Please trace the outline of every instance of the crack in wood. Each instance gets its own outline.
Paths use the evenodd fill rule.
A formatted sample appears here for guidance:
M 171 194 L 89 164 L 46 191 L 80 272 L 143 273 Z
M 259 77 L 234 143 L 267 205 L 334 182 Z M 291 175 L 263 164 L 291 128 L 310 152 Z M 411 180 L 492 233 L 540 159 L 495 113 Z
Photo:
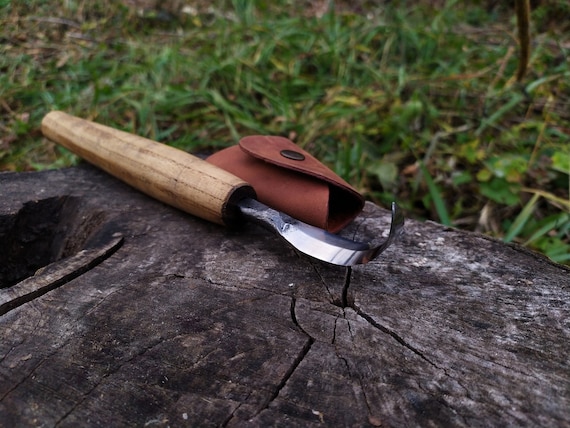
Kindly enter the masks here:
M 301 332 L 305 335 L 313 342 L 315 341 L 315 338 L 311 336 L 308 332 L 307 333 L 299 323 L 296 314 L 296 298 L 293 296 L 291 299 L 290 312 L 292 321 Z
M 335 352 L 337 357 L 342 361 L 345 366 L 349 376 L 349 379 L 357 379 L 360 390 L 364 398 L 364 402 L 368 411 L 368 417 L 369 421 L 374 420 L 375 416 L 372 414 L 372 407 L 371 407 L 365 390 L 365 386 L 359 373 L 358 372 L 355 376 L 350 367 L 348 360 L 342 356 Z
M 263 410 L 267 409 L 278 396 L 281 391 L 285 386 L 297 368 L 310 351 L 315 339 L 304 330 L 298 323 L 295 311 L 296 301 L 295 297 L 292 297 L 291 302 L 291 317 L 293 322 L 307 338 L 307 339 L 303 346 L 282 378 L 271 395 L 255 414 L 254 417 L 260 414 Z
M 112 255 L 123 244 L 123 236 L 115 237 L 100 247 L 93 249 L 83 250 L 71 257 L 62 261 L 56 262 L 41 269 L 36 275 L 2 291 L 0 295 L 0 316 L 57 288 L 58 288 L 90 270 Z
M 353 339 L 354 341 L 354 335 L 352 329 L 352 327 L 350 322 L 346 317 L 346 313 L 344 308 L 343 310 L 343 318 L 346 320 L 347 324 L 348 331 L 350 335 L 352 341 Z
M 402 345 L 427 362 L 434 367 L 440 369 L 442 369 L 429 359 L 418 349 L 408 343 L 399 335 L 394 331 L 378 323 L 374 318 L 363 311 L 360 307 L 355 304 L 354 299 L 351 299 L 348 293 L 352 274 L 352 269 L 349 265 L 346 270 L 342 292 L 341 303 L 340 307 L 342 308 L 344 314 L 344 308 L 350 307 L 360 316 L 364 319 L 371 325 L 377 329 L 390 336 Z M 347 319 L 349 332 L 352 335 L 350 324 Z M 443 369 L 446 375 L 448 374 L 444 368 Z M 336 319 L 335 321 L 335 331 L 336 329 Z M 333 336 L 333 344 L 334 342 L 334 334 Z
M 337 324 L 340 317 L 336 317 L 334 320 L 333 332 L 333 336 L 331 341 L 331 345 L 332 343 L 334 345 L 336 341 L 336 336 Z
M 245 404 L 252 394 L 252 392 L 248 393 L 244 400 L 235 407 L 228 416 L 220 425 L 220 427 L 224 428 L 228 426 L 228 425 L 234 418 L 237 411 Z
M 296 310 L 295 312 L 296 302 L 296 298 L 293 296 L 291 299 L 290 312 L 291 318 L 293 322 L 304 334 L 308 335 L 303 329 L 300 325 L 296 316 Z
M 357 314 L 364 319 L 371 325 L 377 329 L 390 336 L 403 346 L 408 349 L 435 368 L 440 369 L 437 365 L 428 358 L 418 349 L 406 341 L 399 335 L 393 330 L 383 325 L 378 322 L 371 316 L 366 313 L 357 305 L 353 304 L 350 308 L 354 309 Z
M 255 415 L 268 408 L 273 401 L 278 397 L 280 392 L 287 383 L 299 365 L 308 354 L 315 340 L 309 336 L 301 350 L 293 361 L 291 365 L 275 389 L 273 393 L 267 401 Z
M 352 272 L 352 269 L 349 265 L 346 269 L 343 288 L 342 290 L 341 301 L 341 308 L 345 308 L 350 305 L 349 304 L 348 299 L 348 289 L 349 289 Z
M 330 289 L 327 282 L 321 273 L 318 267 L 322 265 L 322 263 L 318 263 L 312 260 L 308 259 L 308 260 L 319 279 L 321 283 L 324 287 L 326 290 L 329 297 L 328 301 L 336 305 L 335 301 L 337 300 L 334 295 L 332 291 Z

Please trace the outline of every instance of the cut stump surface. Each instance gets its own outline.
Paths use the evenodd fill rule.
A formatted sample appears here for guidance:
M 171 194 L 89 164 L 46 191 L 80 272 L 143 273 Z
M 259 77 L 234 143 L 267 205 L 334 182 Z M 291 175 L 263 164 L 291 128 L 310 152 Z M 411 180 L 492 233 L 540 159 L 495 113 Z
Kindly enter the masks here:
M 56 171 L 0 174 L 0 419 L 2 426 L 302 426 L 570 426 L 570 270 L 518 247 L 432 223 L 407 221 L 404 235 L 375 262 L 349 270 L 304 258 L 263 229 L 248 224 L 241 230 L 226 230 L 156 202 L 93 168 L 84 166 Z M 355 233 L 387 233 L 390 213 L 369 203 L 353 228 Z

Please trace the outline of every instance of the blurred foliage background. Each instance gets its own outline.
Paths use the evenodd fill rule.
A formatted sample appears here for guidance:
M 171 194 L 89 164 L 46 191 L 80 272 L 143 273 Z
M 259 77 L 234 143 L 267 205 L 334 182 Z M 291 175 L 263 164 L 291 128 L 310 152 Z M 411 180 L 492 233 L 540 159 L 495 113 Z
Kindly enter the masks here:
M 280 0 L 268 1 L 38 0 L 18 1 L 0 0 L 0 171 L 25 171 L 58 168 L 75 164 L 79 159 L 42 137 L 39 126 L 42 116 L 55 108 L 194 152 L 210 152 L 236 143 L 241 136 L 268 133 L 288 137 L 326 163 L 371 200 L 385 206 L 395 198 L 410 216 L 492 235 L 509 242 L 516 241 L 561 263 L 570 263 L 570 19 L 570 3 L 566 0 L 548 0 L 531 2 L 531 48 L 527 73 L 519 82 L 516 77 L 520 54 L 514 5 L 507 1 L 338 1 Z

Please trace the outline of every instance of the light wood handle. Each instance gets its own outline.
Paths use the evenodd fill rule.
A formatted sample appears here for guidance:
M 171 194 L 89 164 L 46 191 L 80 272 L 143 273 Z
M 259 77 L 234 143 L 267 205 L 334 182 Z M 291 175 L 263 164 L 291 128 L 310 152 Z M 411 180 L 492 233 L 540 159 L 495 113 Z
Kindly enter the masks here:
M 145 193 L 161 201 L 194 215 L 215 223 L 230 225 L 235 222 L 237 211 L 234 204 L 244 197 L 255 197 L 255 192 L 251 186 L 237 177 L 211 164 L 181 150 L 132 134 L 69 115 L 59 111 L 54 111 L 47 114 L 42 121 L 42 132 L 48 138 L 60 144 L 91 163 Z

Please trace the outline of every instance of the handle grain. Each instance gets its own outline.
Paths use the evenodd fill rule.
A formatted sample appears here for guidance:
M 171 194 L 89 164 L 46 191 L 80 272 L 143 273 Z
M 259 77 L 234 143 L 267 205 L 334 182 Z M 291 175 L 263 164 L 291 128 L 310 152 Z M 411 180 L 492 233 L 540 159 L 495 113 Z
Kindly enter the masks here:
M 230 225 L 235 221 L 237 210 L 232 208 L 241 199 L 255 196 L 253 188 L 241 179 L 211 164 L 181 150 L 132 134 L 69 115 L 59 111 L 54 111 L 47 114 L 42 121 L 42 132 L 48 138 L 60 144 L 86 160 L 141 191 L 161 201 L 194 215 L 215 223 Z

